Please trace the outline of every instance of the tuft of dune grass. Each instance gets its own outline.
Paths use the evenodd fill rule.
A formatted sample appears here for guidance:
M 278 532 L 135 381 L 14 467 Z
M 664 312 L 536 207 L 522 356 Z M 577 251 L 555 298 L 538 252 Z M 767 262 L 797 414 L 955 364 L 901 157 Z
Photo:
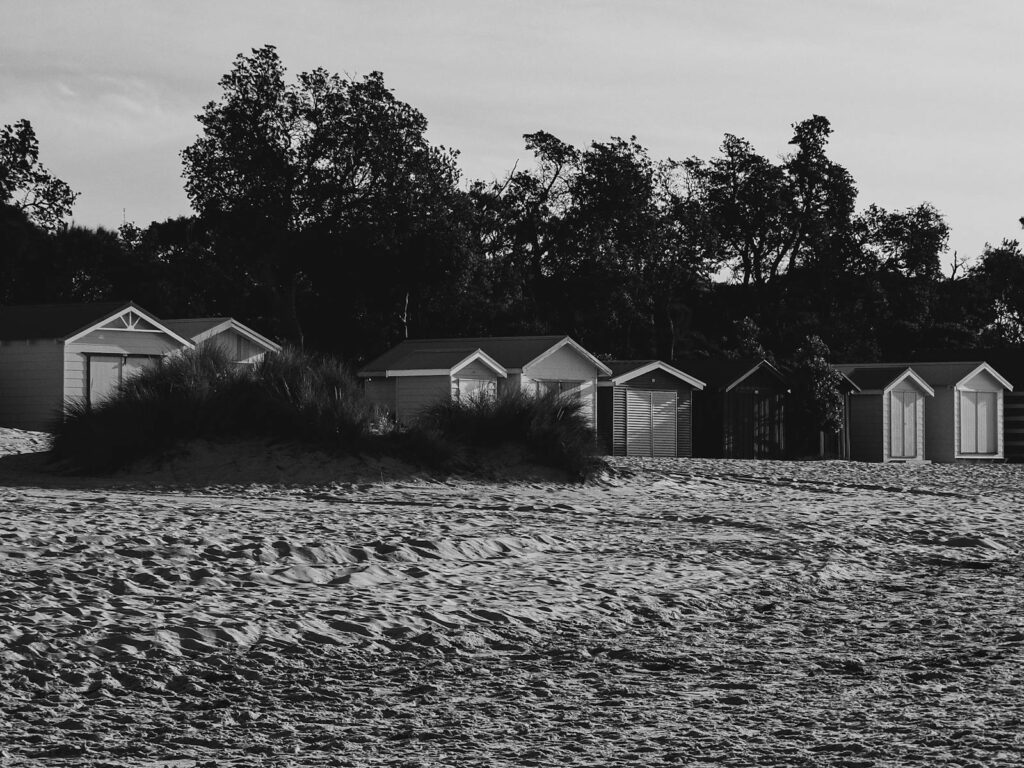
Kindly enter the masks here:
M 534 396 L 517 390 L 505 392 L 494 398 L 472 397 L 462 401 L 442 401 L 429 408 L 417 419 L 416 428 L 422 432 L 437 434 L 441 442 L 476 448 L 493 449 L 508 445 L 517 445 L 525 448 L 529 457 L 538 463 L 562 469 L 578 479 L 586 477 L 592 465 L 595 448 L 595 434 L 584 412 L 584 403 L 571 395 L 554 393 Z

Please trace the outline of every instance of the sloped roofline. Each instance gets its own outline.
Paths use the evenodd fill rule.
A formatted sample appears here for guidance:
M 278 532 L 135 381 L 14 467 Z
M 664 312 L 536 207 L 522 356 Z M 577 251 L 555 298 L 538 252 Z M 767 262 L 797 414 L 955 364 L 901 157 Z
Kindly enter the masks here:
M 787 383 L 785 378 L 778 369 L 767 360 L 763 359 L 745 373 L 724 388 L 723 392 L 729 392 L 755 373 L 761 366 L 766 366 L 783 384 Z
M 1013 391 L 1013 385 L 1000 374 L 990 365 L 986 362 L 982 362 L 973 370 L 958 381 L 955 386 L 960 387 L 968 380 L 983 371 L 987 373 L 993 377 L 1009 391 Z
M 929 396 L 934 396 L 934 389 L 918 374 L 912 368 L 907 367 L 890 381 L 886 386 L 880 389 L 868 389 L 860 390 L 860 394 L 884 394 L 888 393 L 897 385 L 906 379 L 910 379 Z
M 281 352 L 282 346 L 265 337 L 232 317 L 222 318 L 222 322 L 210 327 L 193 337 L 195 342 L 203 341 L 225 330 L 233 330 L 273 352 Z M 177 318 L 166 321 L 169 322 L 199 320 L 207 318 Z
M 832 369 L 839 373 L 842 378 L 847 382 L 854 392 L 861 392 L 861 388 L 844 372 L 837 369 L 834 366 Z
M 128 302 L 122 306 L 108 313 L 60 340 L 65 344 L 73 342 L 93 331 L 99 326 L 128 312 L 135 312 L 155 326 L 161 331 L 190 349 L 196 347 L 194 342 L 181 336 L 169 328 L 161 321 L 153 315 L 133 302 Z
M 698 390 L 704 390 L 706 383 L 660 360 L 655 360 L 619 375 L 613 376 L 610 380 L 612 384 L 619 385 L 657 369 L 683 381 Z
M 449 368 L 431 369 L 388 369 L 383 372 L 384 378 L 433 375 L 453 375 L 472 362 L 479 361 L 492 370 L 502 378 L 507 378 L 508 372 L 505 368 L 479 348 Z M 381 374 L 370 372 L 360 372 L 359 376 L 368 377 Z
M 510 372 L 517 373 L 521 372 L 528 367 L 539 363 L 565 346 L 570 346 L 579 354 L 590 362 L 603 374 L 607 376 L 611 375 L 612 371 L 601 361 L 575 341 L 569 335 L 564 337 L 538 356 L 526 363 L 520 369 L 510 369 Z

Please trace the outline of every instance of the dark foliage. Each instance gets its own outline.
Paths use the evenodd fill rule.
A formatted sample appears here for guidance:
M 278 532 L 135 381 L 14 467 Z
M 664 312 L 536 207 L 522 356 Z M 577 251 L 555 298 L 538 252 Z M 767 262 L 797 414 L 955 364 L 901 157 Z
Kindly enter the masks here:
M 335 359 L 290 351 L 268 356 L 260 363 L 251 367 L 232 364 L 216 347 L 206 346 L 164 359 L 125 382 L 116 394 L 93 408 L 83 402 L 72 404 L 66 417 L 54 427 L 54 458 L 85 472 L 110 472 L 142 458 L 161 455 L 177 443 L 197 438 L 207 439 L 257 437 L 286 441 L 294 440 L 322 448 L 350 452 L 365 447 L 372 413 L 363 400 L 354 376 Z
M 577 478 L 585 478 L 592 466 L 596 435 L 583 411 L 583 402 L 573 397 L 554 393 L 536 396 L 517 391 L 508 391 L 495 398 L 471 398 L 466 401 L 447 401 L 436 404 L 419 417 L 412 431 L 440 437 L 441 442 L 471 448 L 498 448 L 515 445 L 526 449 L 529 458 L 538 463 L 562 469 Z

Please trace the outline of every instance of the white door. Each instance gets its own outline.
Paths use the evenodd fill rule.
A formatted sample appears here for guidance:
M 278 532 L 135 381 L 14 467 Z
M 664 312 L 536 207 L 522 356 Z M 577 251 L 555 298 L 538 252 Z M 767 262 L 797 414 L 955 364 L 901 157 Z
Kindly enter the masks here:
M 998 451 L 997 392 L 973 392 L 965 391 L 960 393 L 960 451 L 964 454 L 994 454 Z
M 675 456 L 677 451 L 677 393 L 673 391 L 646 391 L 626 390 L 626 455 L 631 456 Z
M 917 393 L 910 391 L 893 391 L 891 395 L 890 442 L 890 458 L 912 458 L 917 456 Z
M 90 405 L 96 405 L 115 391 L 121 380 L 122 359 L 121 355 L 90 355 L 88 361 L 89 380 L 88 399 Z

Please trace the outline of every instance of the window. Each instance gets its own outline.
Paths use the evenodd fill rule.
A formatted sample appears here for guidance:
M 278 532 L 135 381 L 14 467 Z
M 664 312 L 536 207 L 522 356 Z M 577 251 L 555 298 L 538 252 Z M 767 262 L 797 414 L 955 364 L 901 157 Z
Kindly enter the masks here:
M 974 455 L 996 454 L 998 450 L 997 439 L 997 392 L 960 391 L 960 453 Z
M 567 380 L 534 380 L 535 387 L 534 391 L 536 395 L 541 396 L 551 394 L 569 394 L 578 398 L 580 394 L 582 386 L 584 382 Z
M 458 402 L 467 402 L 472 399 L 493 399 L 496 395 L 496 381 L 492 379 L 464 378 L 452 378 L 452 399 Z

